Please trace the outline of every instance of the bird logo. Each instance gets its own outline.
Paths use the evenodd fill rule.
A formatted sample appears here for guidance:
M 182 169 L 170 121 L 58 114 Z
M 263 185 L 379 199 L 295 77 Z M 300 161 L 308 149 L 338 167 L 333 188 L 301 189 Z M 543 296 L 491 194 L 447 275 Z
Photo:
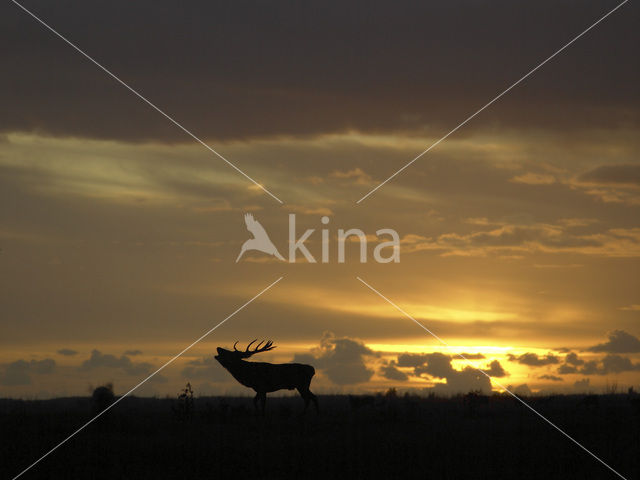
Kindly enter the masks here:
M 254 218 L 252 214 L 248 213 L 244 215 L 245 222 L 248 230 L 254 237 L 245 241 L 236 260 L 236 264 L 247 250 L 257 250 L 275 257 L 285 262 L 285 260 L 272 242 L 262 225 L 256 220 Z

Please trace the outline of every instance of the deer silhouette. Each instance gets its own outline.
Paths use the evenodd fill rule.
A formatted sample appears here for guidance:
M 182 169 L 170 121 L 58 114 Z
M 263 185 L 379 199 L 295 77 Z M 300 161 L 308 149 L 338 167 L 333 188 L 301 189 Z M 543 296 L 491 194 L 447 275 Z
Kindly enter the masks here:
M 305 401 L 305 413 L 311 400 L 313 402 L 317 413 L 318 405 L 317 398 L 309 389 L 312 378 L 316 372 L 313 366 L 298 363 L 274 364 L 263 362 L 249 362 L 243 360 L 255 354 L 271 350 L 276 348 L 270 340 L 263 345 L 263 340 L 251 351 L 250 346 L 258 340 L 251 341 L 244 351 L 237 350 L 236 346 L 238 342 L 235 342 L 233 351 L 218 347 L 217 350 L 218 354 L 215 358 L 239 383 L 254 390 L 257 394 L 254 398 L 254 406 L 258 411 L 258 401 L 260 401 L 262 413 L 265 413 L 266 393 L 284 389 L 291 390 L 296 389 Z

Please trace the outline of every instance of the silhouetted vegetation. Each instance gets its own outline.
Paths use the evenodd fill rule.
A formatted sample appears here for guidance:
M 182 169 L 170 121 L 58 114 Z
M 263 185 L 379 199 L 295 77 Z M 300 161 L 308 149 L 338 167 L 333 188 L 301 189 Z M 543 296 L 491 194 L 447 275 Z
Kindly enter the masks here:
M 187 383 L 185 387 L 178 395 L 177 402 L 171 407 L 177 419 L 181 421 L 189 421 L 193 417 L 194 407 L 194 393 L 190 383 Z
M 92 393 L 92 397 L 93 407 L 94 413 L 98 413 L 105 409 L 114 402 L 115 396 L 112 383 L 108 383 L 94 389 Z
M 321 415 L 301 415 L 301 399 L 294 397 L 272 397 L 265 416 L 255 413 L 251 397 L 198 397 L 195 401 L 189 384 L 177 398 L 157 399 L 127 398 L 38 465 L 26 478 L 123 478 L 146 479 L 181 478 L 408 478 L 456 479 L 513 478 L 523 479 L 614 478 L 610 472 L 509 395 L 484 396 L 477 392 L 448 399 L 431 396 L 427 398 L 390 392 L 366 396 L 320 396 Z M 530 397 L 525 400 L 628 478 L 640 477 L 640 414 L 635 393 L 597 395 L 597 402 L 585 395 Z M 94 410 L 93 398 L 68 398 L 43 401 L 0 400 L 0 477 L 9 479 L 87 420 Z

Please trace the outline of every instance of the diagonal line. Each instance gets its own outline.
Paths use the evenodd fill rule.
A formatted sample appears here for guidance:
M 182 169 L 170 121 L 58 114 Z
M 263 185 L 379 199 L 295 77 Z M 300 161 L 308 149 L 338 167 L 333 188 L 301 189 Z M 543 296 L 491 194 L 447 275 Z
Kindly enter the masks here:
M 273 194 L 261 184 L 257 182 L 243 171 L 178 122 L 173 118 L 146 98 L 93 58 L 29 10 L 15 0 L 10 0 L 17 6 L 54 34 L 98 67 L 139 98 L 170 121 L 184 132 L 211 152 L 217 156 L 238 172 L 281 204 L 284 202 Z
M 453 352 L 470 366 L 484 375 L 492 381 L 498 386 L 506 391 L 526 407 L 570 440 L 620 478 L 626 480 L 626 478 L 585 447 L 580 443 L 548 419 L 532 407 L 517 395 L 512 392 L 484 371 L 476 367 L 462 354 Z M 395 308 L 405 316 L 411 320 L 448 348 L 452 348 L 449 344 L 442 339 L 396 304 L 358 276 L 357 279 L 367 287 Z
M 607 13 L 586 29 L 576 36 L 562 47 L 531 70 L 474 113 L 468 117 L 461 123 L 414 158 L 370 191 L 355 203 L 359 204 L 364 200 L 407 168 L 471 120 L 480 113 L 499 99 L 563 51 L 617 10 L 630 0 L 625 0 Z
M 210 329 L 164 364 L 111 404 L 80 427 L 59 443 L 22 471 L 12 479 L 15 480 L 20 477 L 80 432 L 134 391 L 166 367 L 172 363 L 183 354 L 194 346 L 236 314 L 242 310 L 260 296 L 284 278 L 281 276 L 225 318 L 216 325 Z

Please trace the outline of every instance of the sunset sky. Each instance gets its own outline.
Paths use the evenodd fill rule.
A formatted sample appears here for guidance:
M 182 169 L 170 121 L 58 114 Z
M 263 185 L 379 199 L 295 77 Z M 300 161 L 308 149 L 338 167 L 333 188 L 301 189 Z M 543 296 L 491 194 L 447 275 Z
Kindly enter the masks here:
M 311 363 L 318 371 L 311 387 L 320 393 L 386 390 L 447 393 L 490 388 L 488 380 L 455 355 L 459 353 L 494 377 L 493 390 L 509 385 L 521 392 L 602 392 L 607 385 L 640 388 L 640 62 L 637 53 L 640 6 L 629 2 L 361 203 L 357 201 L 620 2 L 458 2 L 319 4 L 226 3 L 108 2 L 101 3 L 25 1 L 25 6 L 280 199 L 280 204 L 13 4 L 0 5 L 0 28 L 2 57 L 0 125 L 0 397 L 46 397 L 87 394 L 90 387 L 111 381 L 122 394 L 278 278 L 283 279 L 138 390 L 139 395 L 174 395 L 189 380 L 196 394 L 249 393 L 212 359 L 216 346 L 245 345 L 255 338 L 272 339 L 279 348 L 255 357 L 259 361 Z M 254 251 L 234 263 L 244 241 L 250 238 L 242 215 L 251 212 L 286 257 L 289 214 L 296 213 L 298 233 L 315 228 L 306 245 L 319 261 L 322 228 L 329 229 L 329 263 L 286 263 Z M 400 263 L 376 264 L 372 258 L 377 229 L 394 228 L 401 238 Z M 349 242 L 344 265 L 337 262 L 337 229 L 361 228 L 369 236 L 368 263 L 360 263 L 357 242 Z M 358 275 L 450 345 L 443 345 L 356 279 Z

